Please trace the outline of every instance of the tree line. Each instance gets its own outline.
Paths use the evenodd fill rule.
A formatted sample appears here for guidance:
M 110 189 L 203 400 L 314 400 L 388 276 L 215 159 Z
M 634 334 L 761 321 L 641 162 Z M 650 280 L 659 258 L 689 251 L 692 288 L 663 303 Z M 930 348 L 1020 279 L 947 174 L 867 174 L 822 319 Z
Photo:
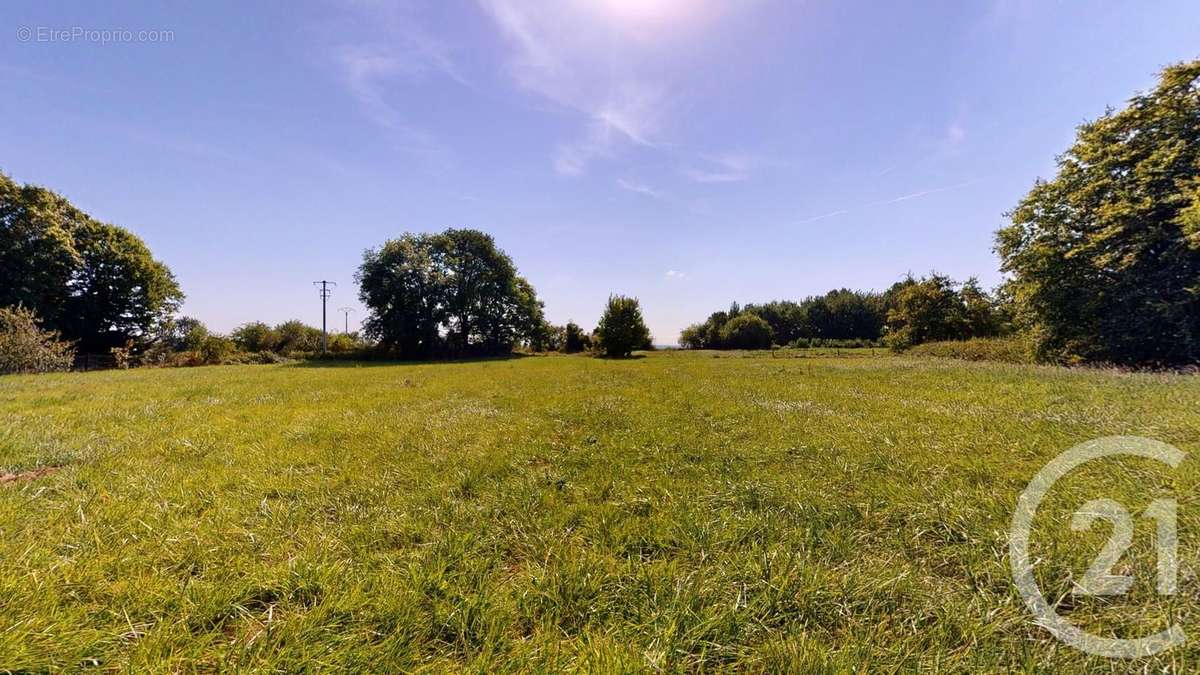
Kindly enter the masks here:
M 821 346 L 871 346 L 883 344 L 900 350 L 926 341 L 956 340 L 1004 335 L 1011 327 L 1004 306 L 981 288 L 973 277 L 960 285 L 944 275 L 933 274 L 920 279 L 909 276 L 882 293 L 837 288 L 819 296 L 811 296 L 800 301 L 777 300 L 761 304 L 733 305 L 727 310 L 714 312 L 703 322 L 684 328 L 679 339 L 680 346 L 691 349 L 765 349 L 776 345 L 798 347 Z
M 882 292 L 837 289 L 820 296 L 729 307 L 682 331 L 682 347 L 716 349 L 844 343 L 886 344 L 899 350 L 925 343 L 1003 336 L 1024 342 L 1039 361 L 1058 363 L 1099 362 L 1156 366 L 1200 363 L 1200 60 L 1166 67 L 1154 89 L 1080 127 L 1074 144 L 1058 159 L 1055 177 L 1037 181 L 997 233 L 995 246 L 1006 281 L 991 294 L 972 279 L 959 283 L 939 274 L 905 278 Z M 0 173 L 0 351 L 0 369 L 19 370 L 13 363 L 62 364 L 74 349 L 90 353 L 108 351 L 125 359 L 175 353 L 306 353 L 316 350 L 316 330 L 299 322 L 246 324 L 227 336 L 214 335 L 192 320 L 174 317 L 184 297 L 171 271 L 133 233 L 89 216 L 49 189 L 16 183 Z M 368 310 L 362 335 L 334 342 L 347 351 L 366 349 L 405 359 L 498 355 L 520 348 L 624 356 L 651 345 L 637 298 L 611 296 L 596 329 L 588 333 L 572 321 L 562 327 L 550 324 L 534 288 L 490 236 L 478 230 L 452 229 L 432 234 L 405 234 L 365 253 L 356 275 L 360 299 Z

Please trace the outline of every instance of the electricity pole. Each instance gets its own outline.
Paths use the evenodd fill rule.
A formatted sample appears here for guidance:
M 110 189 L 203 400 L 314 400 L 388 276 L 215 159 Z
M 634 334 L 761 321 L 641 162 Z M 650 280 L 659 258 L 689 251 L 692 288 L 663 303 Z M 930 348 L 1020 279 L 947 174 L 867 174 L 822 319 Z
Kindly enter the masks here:
M 338 310 L 343 312 L 345 321 L 344 324 L 344 333 L 349 334 L 348 327 L 348 319 L 349 313 L 356 311 L 350 307 L 343 307 Z
M 319 284 L 319 294 L 322 300 L 322 354 L 327 353 L 327 336 L 326 307 L 327 301 L 331 294 L 330 286 L 337 286 L 335 282 L 323 280 L 313 282 L 314 287 Z

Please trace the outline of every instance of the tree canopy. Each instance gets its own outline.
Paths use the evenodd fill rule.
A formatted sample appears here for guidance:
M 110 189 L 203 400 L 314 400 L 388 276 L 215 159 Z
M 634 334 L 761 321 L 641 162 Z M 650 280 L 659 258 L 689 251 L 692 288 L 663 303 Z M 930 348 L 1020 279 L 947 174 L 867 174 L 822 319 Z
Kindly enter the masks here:
M 0 307 L 20 305 L 34 311 L 47 329 L 60 332 L 65 339 L 77 341 L 79 351 L 104 351 L 131 341 L 142 341 L 152 334 L 157 324 L 175 311 L 184 296 L 169 269 L 154 258 L 143 241 L 122 227 L 96 221 L 56 193 L 38 186 L 20 185 L 0 173 Z
M 1017 323 L 1030 334 L 1040 358 L 1068 362 L 1082 360 L 1138 364 L 1176 364 L 1200 361 L 1200 60 L 1166 68 L 1154 91 L 1134 97 L 1124 111 L 1111 111 L 1079 128 L 1074 145 L 1058 158 L 1058 173 L 1051 181 L 1039 180 L 1010 215 L 1012 223 L 998 232 L 996 248 L 1004 271 L 1012 276 L 1005 291 L 1014 301 Z
M 359 298 L 370 312 L 363 325 L 366 334 L 405 358 L 421 358 L 443 354 L 456 355 L 508 353 L 517 342 L 543 342 L 547 330 L 542 305 L 530 283 L 518 275 L 510 258 L 496 246 L 491 236 L 477 230 L 451 229 L 438 234 L 407 234 L 365 252 L 356 278 L 360 286 Z

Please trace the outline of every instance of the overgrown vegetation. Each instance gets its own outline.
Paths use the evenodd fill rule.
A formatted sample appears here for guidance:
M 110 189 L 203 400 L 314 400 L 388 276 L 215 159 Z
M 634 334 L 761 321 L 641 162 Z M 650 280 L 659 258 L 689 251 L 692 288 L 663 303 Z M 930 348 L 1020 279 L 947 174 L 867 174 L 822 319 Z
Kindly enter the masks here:
M 35 671 L 471 671 L 846 672 L 868 667 L 884 672 L 1164 672 L 1200 657 L 1195 640 L 1163 656 L 1114 664 L 1065 647 L 1035 624 L 1010 582 L 1006 534 L 1016 496 L 1044 462 L 1082 440 L 1117 434 L 1151 435 L 1196 455 L 1200 378 L 864 356 L 837 359 L 675 351 L 635 360 L 536 357 L 435 364 L 312 364 L 11 376 L 0 379 L 0 471 L 40 477 L 0 485 L 0 669 Z M 1153 530 L 1140 533 L 1120 568 L 1141 580 L 1131 595 L 1091 601 L 1070 595 L 1070 578 L 1083 574 L 1109 531 L 1073 532 L 1070 513 L 1091 496 L 1144 505 L 1148 484 L 1179 496 L 1180 568 L 1196 569 L 1200 512 L 1187 506 L 1200 474 L 1189 460 L 1160 480 L 1153 464 L 1119 464 L 1096 485 L 1085 478 L 1058 486 L 1068 498 L 1043 506 L 1052 541 L 1036 542 L 1034 553 L 1056 561 L 1037 569 L 1048 595 L 1071 602 L 1071 621 L 1141 636 L 1200 609 L 1188 575 L 1169 604 L 1154 594 Z
M 42 329 L 38 324 L 38 317 L 30 308 L 17 307 L 0 307 L 0 374 L 25 373 L 42 373 L 66 370 L 71 367 L 75 352 L 71 344 L 60 339 L 56 331 Z

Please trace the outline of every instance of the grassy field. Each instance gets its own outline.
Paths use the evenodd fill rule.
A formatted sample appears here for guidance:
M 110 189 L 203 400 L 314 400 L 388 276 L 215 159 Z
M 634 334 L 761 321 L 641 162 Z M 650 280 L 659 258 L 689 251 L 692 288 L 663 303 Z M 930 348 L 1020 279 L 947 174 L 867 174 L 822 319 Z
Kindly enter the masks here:
M 344 668 L 359 670 L 805 670 L 1083 670 L 1188 669 L 1200 659 L 1200 641 L 1147 661 L 1109 662 L 1077 653 L 1034 625 L 1012 585 L 1007 556 L 1007 532 L 1016 497 L 1044 462 L 1080 441 L 1113 434 L 1147 435 L 1192 452 L 1200 450 L 1200 379 L 899 358 L 878 353 L 789 357 L 674 352 L 621 361 L 559 356 L 459 363 L 290 365 L 123 371 L 0 378 L 0 472 L 11 473 L 0 487 L 0 669 L 281 670 Z M 1060 597 L 1096 554 L 1107 532 L 1071 533 L 1068 515 L 1086 498 L 1103 493 L 1139 510 L 1156 493 L 1172 493 L 1180 502 L 1181 593 L 1166 602 L 1153 595 L 1153 560 L 1140 518 L 1137 542 L 1121 565 L 1140 574 L 1131 596 L 1105 600 L 1066 597 L 1059 611 L 1104 634 L 1143 635 L 1172 619 L 1199 633 L 1197 461 L 1190 457 L 1174 474 L 1138 462 L 1113 462 L 1082 472 L 1058 490 L 1038 521 L 1049 534 L 1034 541 L 1043 588 Z

